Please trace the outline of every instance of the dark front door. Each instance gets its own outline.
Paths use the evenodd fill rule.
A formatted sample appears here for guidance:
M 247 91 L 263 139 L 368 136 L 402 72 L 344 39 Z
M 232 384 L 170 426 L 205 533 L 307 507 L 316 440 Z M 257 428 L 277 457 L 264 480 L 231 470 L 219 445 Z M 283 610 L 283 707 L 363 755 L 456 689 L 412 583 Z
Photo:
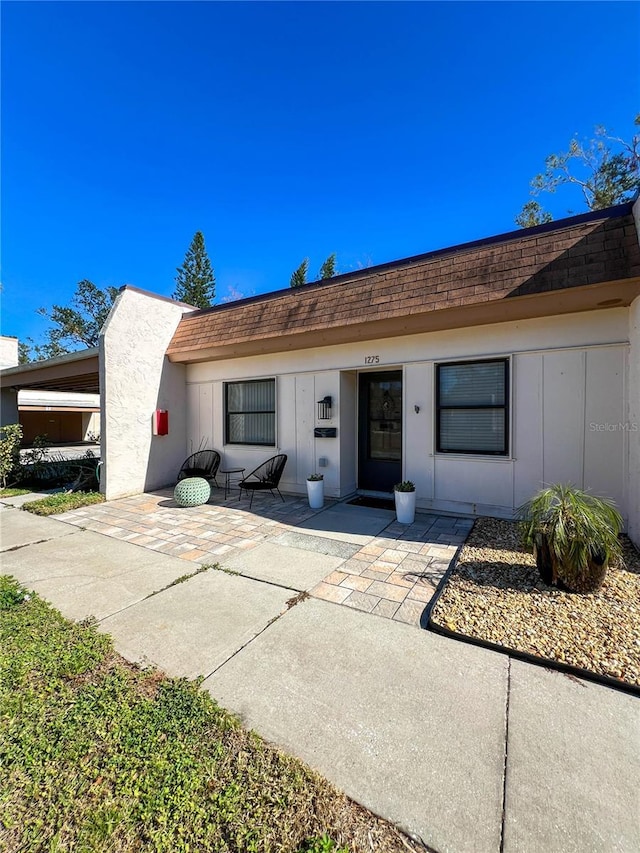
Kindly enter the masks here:
M 359 379 L 359 462 L 358 487 L 367 490 L 390 492 L 402 476 L 402 371 L 390 371 L 381 373 L 361 373 Z

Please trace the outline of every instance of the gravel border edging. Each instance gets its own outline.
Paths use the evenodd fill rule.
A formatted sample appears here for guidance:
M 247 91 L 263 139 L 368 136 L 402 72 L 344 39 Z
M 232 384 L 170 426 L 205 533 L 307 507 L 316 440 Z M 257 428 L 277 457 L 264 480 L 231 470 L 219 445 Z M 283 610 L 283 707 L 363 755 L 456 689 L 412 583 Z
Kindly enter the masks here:
M 496 644 L 471 636 L 452 631 L 434 621 L 432 617 L 432 612 L 443 592 L 449 579 L 453 573 L 457 565 L 459 557 L 464 547 L 464 542 L 457 550 L 447 570 L 441 579 L 432 598 L 427 605 L 420 619 L 421 628 L 451 639 L 480 647 L 492 651 L 538 666 L 557 671 L 569 676 L 589 681 L 636 696 L 640 698 L 640 686 L 634 685 L 581 668 L 562 663 L 552 659 L 535 656 L 529 653 Z

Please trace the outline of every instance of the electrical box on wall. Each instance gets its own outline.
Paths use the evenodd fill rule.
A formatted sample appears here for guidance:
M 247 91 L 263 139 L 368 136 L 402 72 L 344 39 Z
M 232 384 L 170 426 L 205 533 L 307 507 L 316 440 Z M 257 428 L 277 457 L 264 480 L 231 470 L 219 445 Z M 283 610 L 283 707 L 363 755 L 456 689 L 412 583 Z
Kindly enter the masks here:
M 152 421 L 153 431 L 153 435 L 167 435 L 169 431 L 168 424 L 168 410 L 156 410 L 153 414 Z

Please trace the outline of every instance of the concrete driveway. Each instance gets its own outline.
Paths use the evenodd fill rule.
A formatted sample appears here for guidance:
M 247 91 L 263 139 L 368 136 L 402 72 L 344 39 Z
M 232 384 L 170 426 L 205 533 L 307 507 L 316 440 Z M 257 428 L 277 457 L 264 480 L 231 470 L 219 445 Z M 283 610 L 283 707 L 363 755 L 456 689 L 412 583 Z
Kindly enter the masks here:
M 41 520 L 6 505 L 0 510 L 1 544 L 14 542 L 2 554 L 2 570 L 43 594 L 72 619 L 95 613 L 124 656 L 160 665 L 171 675 L 206 675 L 205 689 L 264 736 L 306 761 L 356 800 L 415 835 L 436 851 L 579 853 L 640 850 L 640 813 L 636 781 L 640 776 L 640 702 L 634 697 L 427 633 L 414 626 L 317 599 L 302 599 L 274 579 L 242 576 L 212 569 L 201 571 L 200 565 L 56 520 Z M 295 564 L 308 558 L 308 551 L 288 545 L 285 555 L 269 541 L 251 550 L 257 561 L 277 572 L 295 571 Z

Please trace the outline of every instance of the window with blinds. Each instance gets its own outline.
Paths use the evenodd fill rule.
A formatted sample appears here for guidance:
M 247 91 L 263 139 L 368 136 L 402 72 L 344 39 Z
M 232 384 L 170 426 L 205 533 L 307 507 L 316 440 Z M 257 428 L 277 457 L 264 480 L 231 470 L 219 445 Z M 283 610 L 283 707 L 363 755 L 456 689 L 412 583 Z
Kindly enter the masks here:
M 241 444 L 275 446 L 275 379 L 265 379 L 225 383 L 225 416 L 226 426 L 225 443 L 230 444 Z
M 437 365 L 436 405 L 437 413 L 437 451 L 443 453 L 460 453 L 498 455 L 508 455 L 508 359 L 486 361 L 452 363 Z

